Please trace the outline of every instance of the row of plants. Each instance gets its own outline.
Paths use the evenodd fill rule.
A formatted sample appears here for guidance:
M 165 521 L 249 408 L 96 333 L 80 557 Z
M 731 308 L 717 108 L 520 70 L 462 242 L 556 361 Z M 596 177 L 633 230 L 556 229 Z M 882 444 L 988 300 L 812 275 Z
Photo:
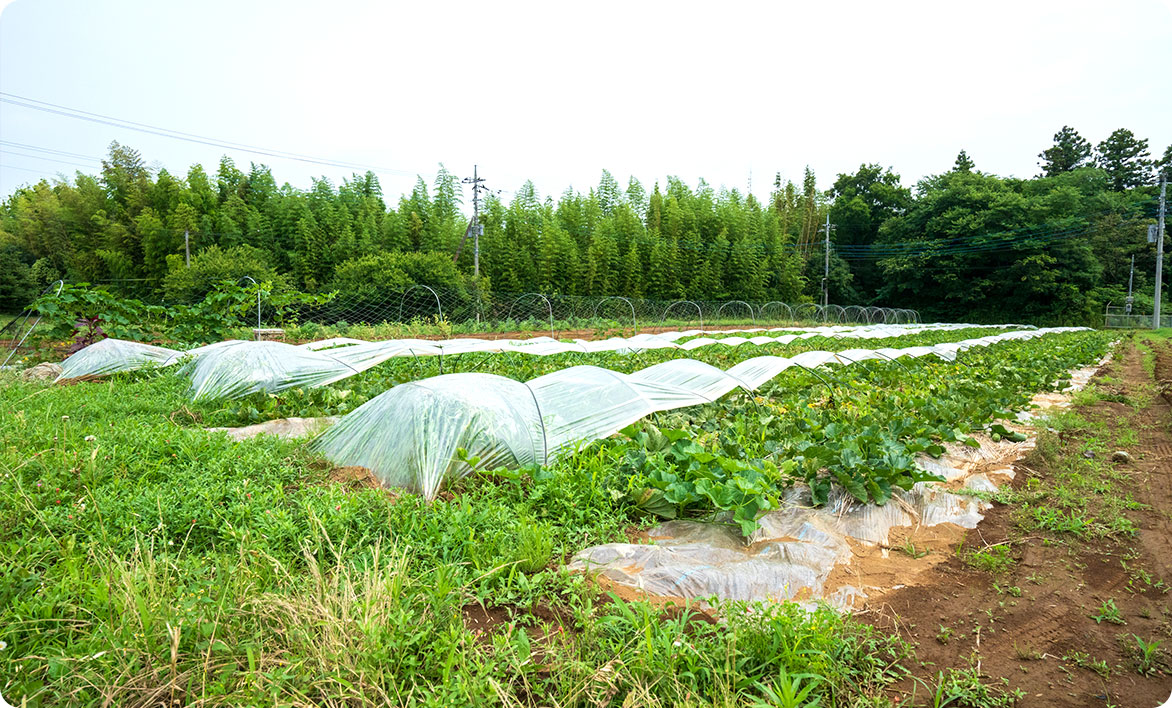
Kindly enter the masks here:
M 811 350 L 838 351 L 863 346 L 874 348 L 930 345 L 986 336 L 990 330 L 981 328 L 965 328 L 957 330 L 931 330 L 903 336 L 864 340 L 845 338 L 815 337 L 782 344 L 724 346 L 713 345 L 689 351 L 666 349 L 639 350 L 629 353 L 605 352 L 585 354 L 573 352 L 544 356 L 513 353 L 474 353 L 440 356 L 396 357 L 360 374 L 345 379 L 331 386 L 319 388 L 295 388 L 276 394 L 257 394 L 229 401 L 201 403 L 199 408 L 210 421 L 223 426 L 250 424 L 279 417 L 344 415 L 381 393 L 396 385 L 443 374 L 472 372 L 494 374 L 524 382 L 571 366 L 588 365 L 629 373 L 676 358 L 689 358 L 727 369 L 745 360 L 764 355 L 790 357 Z M 726 336 L 711 332 L 709 336 L 719 339 Z
M 826 504 L 835 485 L 860 502 L 886 503 L 897 489 L 908 490 L 917 482 L 938 479 L 916 465 L 916 454 L 941 455 L 946 441 L 978 446 L 972 434 L 982 431 L 995 438 L 1025 439 L 998 422 L 1027 407 L 1032 394 L 1065 386 L 1068 370 L 1094 361 L 1105 352 L 1110 338 L 1098 332 L 1050 336 L 1027 342 L 1010 342 L 965 352 L 959 364 L 924 358 L 902 364 L 889 362 L 840 370 L 822 385 L 809 374 L 796 374 L 787 381 L 774 380 L 755 395 L 738 394 L 712 404 L 660 415 L 657 425 L 646 420 L 625 431 L 624 435 L 597 444 L 622 455 L 627 500 L 642 510 L 662 518 L 730 516 L 746 536 L 756 529 L 759 512 L 777 508 L 781 495 L 799 481 L 809 487 L 813 504 Z

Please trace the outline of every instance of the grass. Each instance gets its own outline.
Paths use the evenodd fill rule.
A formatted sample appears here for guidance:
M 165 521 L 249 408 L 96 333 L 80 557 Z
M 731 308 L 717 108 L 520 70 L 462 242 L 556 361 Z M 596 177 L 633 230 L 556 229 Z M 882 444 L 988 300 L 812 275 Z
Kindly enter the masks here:
M 1006 572 L 1016 565 L 1016 561 L 1012 556 L 1008 545 L 995 545 L 980 550 L 967 553 L 962 556 L 967 564 L 974 568 L 996 574 Z
M 735 704 L 779 690 L 781 671 L 820 676 L 814 691 L 826 705 L 844 705 L 848 696 L 870 691 L 895 677 L 904 646 L 826 610 L 805 611 L 794 605 L 719 609 L 727 624 L 716 626 L 667 617 L 647 603 L 624 603 L 599 594 L 596 586 L 550 563 L 588 545 L 621 539 L 632 518 L 594 483 L 610 460 L 581 454 L 545 478 L 468 477 L 451 500 L 433 502 L 328 483 L 325 469 L 298 444 L 267 437 L 244 445 L 171 422 L 171 414 L 185 405 L 183 380 L 156 374 L 60 389 L 9 381 L 0 390 L 0 553 L 15 560 L 0 579 L 0 673 L 5 697 L 33 705 L 146 705 L 175 699 L 212 705 L 333 704 L 470 705 L 546 701 L 562 705 L 617 704 L 628 698 L 646 705 Z M 517 621 L 486 640 L 476 638 L 463 619 L 462 608 L 481 603 L 510 609 Z
M 1072 408 L 1044 419 L 1047 429 L 1040 432 L 1035 449 L 1026 457 L 1026 467 L 1046 467 L 1052 471 L 1044 480 L 1030 478 L 1017 490 L 1005 490 L 997 496 L 999 501 L 1016 505 L 1016 522 L 1022 533 L 1047 532 L 1083 539 L 1133 537 L 1138 529 L 1126 512 L 1137 508 L 1130 495 L 1121 490 L 1128 476 L 1111 461 L 1112 451 L 1120 447 L 1118 439 L 1110 439 L 1105 424 L 1089 422 Z M 1068 441 L 1078 440 L 1077 446 Z
M 943 708 L 947 706 L 973 706 L 981 708 L 1009 708 L 1017 705 L 1027 695 L 1019 690 L 1009 690 L 1007 680 L 1003 679 L 1001 685 L 990 683 L 981 674 L 977 666 L 966 669 L 951 669 L 939 673 L 934 686 L 928 686 L 929 695 L 926 702 L 922 704 L 918 702 L 914 705 L 927 705 L 933 708 Z
M 1129 654 L 1136 671 L 1142 675 L 1150 675 L 1155 674 L 1165 667 L 1169 666 L 1164 657 L 1166 653 L 1161 648 L 1163 641 L 1158 639 L 1146 640 L 1132 633 L 1129 637 L 1135 642 L 1128 642 L 1128 635 L 1121 635 L 1120 639 Z

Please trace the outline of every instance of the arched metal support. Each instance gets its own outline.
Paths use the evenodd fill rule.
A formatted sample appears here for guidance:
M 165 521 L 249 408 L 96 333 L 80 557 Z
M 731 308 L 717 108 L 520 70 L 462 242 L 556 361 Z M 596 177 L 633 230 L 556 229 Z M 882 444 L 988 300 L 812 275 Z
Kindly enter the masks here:
M 257 288 L 257 330 L 261 329 L 261 288 L 259 283 L 252 277 L 247 275 L 240 278 L 238 282 L 245 280 L 251 281 Z
M 405 299 L 408 294 L 417 289 L 424 289 L 431 293 L 435 300 L 437 305 L 439 319 L 443 320 L 443 314 L 442 305 L 439 297 L 435 290 L 428 286 L 420 284 L 416 284 L 406 290 L 401 297 L 397 321 L 402 323 L 402 312 Z
M 827 386 L 831 393 L 831 397 L 833 400 L 834 390 L 833 385 L 813 368 L 798 364 L 793 365 L 812 374 Z M 843 383 L 836 377 L 830 375 L 831 378 L 841 386 L 848 389 L 851 387 Z
M 608 296 L 595 304 L 593 311 L 593 319 L 597 319 L 599 307 L 604 303 L 610 300 L 620 300 L 627 303 L 631 311 L 632 322 L 635 333 L 638 334 L 637 325 L 637 320 L 634 306 L 628 298 L 620 296 Z
M 820 317 L 821 306 L 813 303 L 804 303 L 799 305 L 794 309 L 795 319 L 807 321 L 817 321 Z
M 539 293 L 533 292 L 522 294 L 512 301 L 508 310 L 505 320 L 510 321 L 514 306 L 523 299 L 530 297 L 540 298 L 547 306 L 549 318 L 549 329 L 551 339 L 556 339 L 554 332 L 554 321 L 552 304 L 546 296 Z
M 781 322 L 792 322 L 795 320 L 794 311 L 788 304 L 780 301 L 770 301 L 761 306 L 758 311 L 758 315 L 763 322 L 767 320 L 766 314 L 766 310 L 771 307 L 780 308 L 784 308 L 788 316 L 786 319 L 777 321 Z
M 885 359 L 894 363 L 898 365 L 910 374 L 911 370 L 905 365 L 896 358 L 891 357 L 878 350 L 873 350 L 877 355 L 881 356 Z
M 690 300 L 677 300 L 666 307 L 660 321 L 666 326 L 667 316 L 668 312 L 677 305 L 686 304 L 690 305 L 696 308 L 698 313 L 700 325 L 700 331 L 704 332 L 703 314 L 699 304 Z
M 844 316 L 847 320 L 853 323 L 866 324 L 870 322 L 866 308 L 858 305 L 851 305 L 843 308 Z
M 754 313 L 753 307 L 743 300 L 732 300 L 726 302 L 717 310 L 716 319 L 719 319 L 724 309 L 730 305 L 738 304 L 744 306 L 749 312 L 751 321 L 756 325 L 756 317 Z

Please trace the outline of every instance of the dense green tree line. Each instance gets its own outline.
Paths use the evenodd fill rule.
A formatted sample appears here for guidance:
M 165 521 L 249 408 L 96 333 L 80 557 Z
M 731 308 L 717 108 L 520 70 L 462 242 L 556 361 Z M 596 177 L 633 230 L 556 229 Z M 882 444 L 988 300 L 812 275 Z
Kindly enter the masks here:
M 956 319 L 1087 321 L 1109 301 L 1122 302 L 1131 256 L 1136 255 L 1138 288 L 1148 287 L 1155 255 L 1145 235 L 1154 214 L 1154 174 L 1172 158 L 1172 149 L 1153 162 L 1146 142 L 1121 129 L 1094 147 L 1066 126 L 1040 155 L 1042 172 L 1036 179 L 1006 179 L 982 172 L 963 150 L 951 170 L 906 188 L 892 170 L 865 164 L 821 192 L 809 170 L 800 186 L 777 178 L 767 204 L 734 189 L 717 191 L 702 181 L 694 188 L 675 178 L 647 187 L 634 178 L 624 188 L 605 170 L 596 188 L 541 197 L 530 182 L 507 198 L 491 194 L 482 206 L 481 287 L 500 291 L 675 298 L 803 301 L 819 298 L 824 260 L 820 228 L 828 213 L 834 227 L 829 289 L 832 302 L 916 307 L 929 316 Z M 356 175 L 337 186 L 322 178 L 305 190 L 277 185 L 268 167 L 254 163 L 246 173 L 225 157 L 212 175 L 196 164 L 183 177 L 149 169 L 135 150 L 113 143 L 99 175 L 76 174 L 72 181 L 41 182 L 17 190 L 0 207 L 0 310 L 21 307 L 38 289 L 59 278 L 105 284 L 116 293 L 173 300 L 197 299 L 218 279 L 248 276 L 311 292 L 334 290 L 375 295 L 416 284 L 471 289 L 472 247 L 462 241 L 468 222 L 458 179 L 441 166 L 432 184 L 420 178 L 411 192 L 388 205 L 375 174 Z M 191 265 L 185 265 L 185 240 L 191 250 Z

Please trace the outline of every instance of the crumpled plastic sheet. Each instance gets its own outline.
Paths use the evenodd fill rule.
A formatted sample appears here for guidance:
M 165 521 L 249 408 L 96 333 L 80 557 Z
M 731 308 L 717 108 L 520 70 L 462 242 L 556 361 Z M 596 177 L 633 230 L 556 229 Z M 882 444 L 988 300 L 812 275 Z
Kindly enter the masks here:
M 514 467 L 554 461 L 583 442 L 604 438 L 652 413 L 713 401 L 738 387 L 750 392 L 792 366 L 811 368 L 828 364 L 847 365 L 869 359 L 893 359 L 933 355 L 950 361 L 963 349 L 1011 340 L 1027 339 L 1084 328 L 1050 328 L 1005 333 L 929 347 L 910 347 L 906 349 L 849 350 L 848 354 L 819 351 L 805 352 L 791 358 L 764 356 L 746 360 L 724 371 L 700 361 L 683 359 L 664 362 L 628 375 L 593 366 L 572 366 L 523 383 L 496 375 L 473 373 L 448 374 L 396 386 L 355 409 L 314 443 L 335 464 L 365 466 L 386 485 L 401 487 L 433 498 L 442 483 L 467 473 L 472 468 Z
M 760 528 L 744 542 L 731 524 L 670 521 L 649 530 L 650 544 L 611 543 L 585 549 L 574 556 L 568 567 L 656 595 L 702 600 L 713 597 L 737 600 L 820 600 L 841 609 L 850 609 L 867 596 L 864 588 L 849 584 L 828 588 L 827 581 L 835 567 L 853 562 L 856 546 L 888 545 L 892 529 L 903 526 L 930 527 L 950 522 L 964 528 L 975 528 L 989 505 L 973 496 L 949 492 L 944 485 L 958 485 L 970 491 L 995 492 L 1000 482 L 1015 475 L 1011 464 L 1035 446 L 1033 438 L 1022 442 L 998 441 L 979 435 L 980 448 L 974 449 L 950 442 L 940 459 L 919 454 L 916 464 L 946 481 L 917 483 L 911 490 L 897 492 L 884 506 L 858 503 L 843 490 L 834 488 L 825 507 L 813 507 L 806 487 L 792 488 L 778 509 L 759 518 Z M 1068 392 L 1083 388 L 1108 357 L 1094 365 L 1074 371 Z M 1042 407 L 1062 407 L 1069 402 L 1040 393 L 1033 402 Z
M 783 344 L 812 337 L 869 339 L 895 337 L 927 331 L 965 328 L 977 325 L 953 324 L 885 325 L 858 327 L 826 327 L 779 336 L 696 338 L 677 345 L 676 341 L 701 334 L 699 330 L 618 337 L 604 340 L 563 342 L 542 336 L 524 340 L 455 339 L 439 341 L 406 339 L 370 342 L 349 338 L 336 338 L 299 345 L 268 341 L 227 341 L 185 351 L 114 339 L 104 339 L 67 358 L 58 380 L 111 374 L 154 366 L 167 366 L 182 362 L 190 364 L 185 370 L 193 377 L 192 395 L 196 398 L 236 397 L 258 392 L 276 392 L 294 387 L 326 385 L 368 369 L 392 357 L 451 355 L 474 353 L 519 353 L 542 356 L 551 354 L 606 352 L 628 353 L 653 349 L 671 348 L 689 351 L 706 345 Z M 1013 325 L 981 325 L 981 327 L 1017 327 Z
M 744 543 L 732 525 L 682 521 L 667 522 L 650 530 L 651 544 L 608 544 L 585 549 L 572 557 L 570 569 L 602 575 L 615 582 L 653 594 L 692 599 L 714 597 L 738 600 L 836 599 L 824 592 L 827 579 L 836 565 L 851 562 L 853 543 L 887 545 L 892 528 L 902 526 L 931 526 L 947 523 L 974 529 L 988 505 L 974 497 L 954 494 L 931 482 L 917 484 L 910 490 L 897 492 L 886 505 L 860 504 L 841 489 L 835 489 L 825 507 L 813 507 L 806 487 L 792 489 L 778 510 L 759 518 L 760 528 Z M 1024 443 L 987 444 L 975 451 L 951 444 L 941 461 L 923 455 L 918 461 L 925 467 L 954 480 L 963 478 L 965 488 L 986 491 L 996 488 L 986 475 L 970 471 L 988 461 L 1005 458 L 1007 448 L 1024 448 Z M 847 603 L 859 595 L 859 588 L 852 588 L 840 598 Z

